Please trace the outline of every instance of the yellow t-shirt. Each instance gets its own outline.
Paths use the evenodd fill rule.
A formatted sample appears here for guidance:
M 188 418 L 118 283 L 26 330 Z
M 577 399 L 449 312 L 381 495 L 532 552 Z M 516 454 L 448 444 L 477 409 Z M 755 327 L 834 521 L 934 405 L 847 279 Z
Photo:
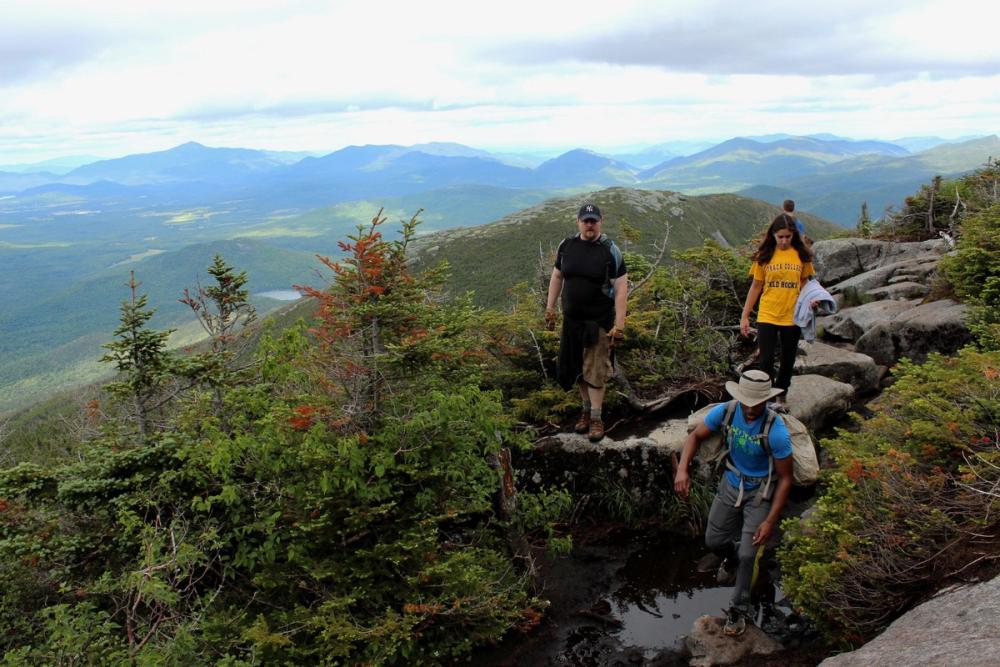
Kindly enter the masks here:
M 784 250 L 776 249 L 769 263 L 765 267 L 754 261 L 750 272 L 754 280 L 763 281 L 763 288 L 759 303 L 758 322 L 784 326 L 793 325 L 794 308 L 799 294 L 802 280 L 815 274 L 812 262 L 802 262 L 795 248 Z

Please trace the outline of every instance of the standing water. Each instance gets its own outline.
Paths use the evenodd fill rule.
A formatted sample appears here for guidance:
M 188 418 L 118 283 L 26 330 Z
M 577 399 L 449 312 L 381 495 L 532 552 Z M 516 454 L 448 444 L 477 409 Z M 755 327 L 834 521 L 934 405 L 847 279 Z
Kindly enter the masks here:
M 301 298 L 302 294 L 296 290 L 280 289 L 278 290 L 274 290 L 259 292 L 256 296 L 268 298 L 283 301 L 291 301 Z
M 618 588 L 611 594 L 612 612 L 623 624 L 617 636 L 623 645 L 642 649 L 646 657 L 652 657 L 657 651 L 673 647 L 679 638 L 689 633 L 696 619 L 704 615 L 721 615 L 728 606 L 732 590 L 732 586 L 722 587 L 716 581 L 716 571 L 699 572 L 696 563 L 709 553 L 701 540 L 666 534 L 657 534 L 645 541 L 630 555 L 618 573 Z
M 682 639 L 689 634 L 696 619 L 704 615 L 722 616 L 729 603 L 732 587 L 717 584 L 715 568 L 699 572 L 698 563 L 709 554 L 701 538 L 659 531 L 645 532 L 613 530 L 602 536 L 576 536 L 572 555 L 544 563 L 544 589 L 539 596 L 552 601 L 542 624 L 529 633 L 509 635 L 499 646 L 473 654 L 472 665 L 524 667 L 635 665 L 687 665 Z

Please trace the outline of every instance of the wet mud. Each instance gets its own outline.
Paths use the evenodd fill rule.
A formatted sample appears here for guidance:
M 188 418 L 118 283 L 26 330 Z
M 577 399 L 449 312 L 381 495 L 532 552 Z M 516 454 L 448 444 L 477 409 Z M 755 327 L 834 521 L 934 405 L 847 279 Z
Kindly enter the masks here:
M 540 667 L 563 666 L 597 667 L 643 665 L 664 667 L 687 665 L 690 656 L 684 642 L 695 620 L 703 615 L 721 616 L 729 601 L 732 588 L 717 584 L 715 563 L 700 538 L 660 531 L 638 531 L 615 526 L 594 526 L 576 537 L 573 552 L 567 558 L 548 560 L 543 565 L 544 589 L 540 595 L 552 603 L 544 621 L 530 633 L 509 635 L 498 646 L 476 652 L 469 663 L 491 667 Z M 760 611 L 756 622 L 792 649 L 774 663 L 760 660 L 746 664 L 816 665 L 815 648 L 803 640 L 807 628 L 794 625 L 799 621 L 781 602 L 781 592 L 766 571 L 754 592 Z

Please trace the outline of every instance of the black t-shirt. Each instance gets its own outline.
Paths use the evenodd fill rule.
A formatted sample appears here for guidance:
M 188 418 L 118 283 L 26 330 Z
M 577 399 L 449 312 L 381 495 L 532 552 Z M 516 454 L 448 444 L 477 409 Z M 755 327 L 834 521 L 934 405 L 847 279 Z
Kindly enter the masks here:
M 610 241 L 606 244 L 600 241 L 586 241 L 575 235 L 563 241 L 558 251 L 555 266 L 562 274 L 564 281 L 561 300 L 564 316 L 574 320 L 595 320 L 603 323 L 614 316 L 614 301 L 610 283 L 627 273 L 625 263 L 616 247 Z

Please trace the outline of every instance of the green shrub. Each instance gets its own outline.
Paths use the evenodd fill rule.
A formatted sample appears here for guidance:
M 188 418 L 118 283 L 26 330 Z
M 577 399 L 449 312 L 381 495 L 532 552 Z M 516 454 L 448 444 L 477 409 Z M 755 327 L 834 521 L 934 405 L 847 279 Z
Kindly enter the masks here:
M 405 242 L 384 243 L 375 223 L 344 244 L 349 260 L 328 263 L 336 278 L 329 290 L 315 290 L 321 316 L 308 332 L 299 327 L 261 343 L 251 382 L 203 382 L 183 394 L 168 419 L 149 420 L 146 429 L 119 428 L 81 448 L 74 463 L 25 464 L 0 472 L 0 644 L 9 664 L 389 664 L 436 665 L 453 661 L 510 630 L 537 622 L 544 604 L 532 594 L 530 559 L 545 544 L 563 553 L 569 545 L 554 525 L 568 513 L 569 496 L 557 491 L 519 494 L 516 508 L 497 509 L 501 486 L 500 451 L 528 446 L 495 391 L 478 386 L 485 353 L 470 330 L 474 310 L 466 302 L 438 303 L 439 272 L 410 275 L 405 260 Z
M 638 395 L 655 395 L 668 386 L 696 385 L 728 373 L 734 335 L 724 327 L 738 322 L 748 284 L 746 260 L 711 240 L 702 246 L 673 254 L 674 261 L 669 268 L 660 268 L 649 281 L 630 301 L 630 314 L 626 340 L 618 356 Z
M 808 520 L 786 522 L 787 539 L 780 551 L 785 590 L 796 603 L 813 617 L 831 640 L 859 644 L 879 631 L 951 573 L 960 572 L 976 558 L 970 546 L 982 531 L 995 530 L 1000 502 L 991 491 L 1000 480 L 1000 444 L 997 440 L 997 425 L 1000 421 L 1000 354 L 964 350 L 954 359 L 934 355 L 922 366 L 904 360 L 897 368 L 898 381 L 879 398 L 874 415 L 853 432 L 839 428 L 836 437 L 822 442 L 838 464 L 826 477 L 824 493 Z
M 969 305 L 969 325 L 981 346 L 987 349 L 1000 349 L 1000 202 L 968 216 L 963 222 L 956 252 L 942 259 L 941 270 L 955 288 L 955 292 Z

